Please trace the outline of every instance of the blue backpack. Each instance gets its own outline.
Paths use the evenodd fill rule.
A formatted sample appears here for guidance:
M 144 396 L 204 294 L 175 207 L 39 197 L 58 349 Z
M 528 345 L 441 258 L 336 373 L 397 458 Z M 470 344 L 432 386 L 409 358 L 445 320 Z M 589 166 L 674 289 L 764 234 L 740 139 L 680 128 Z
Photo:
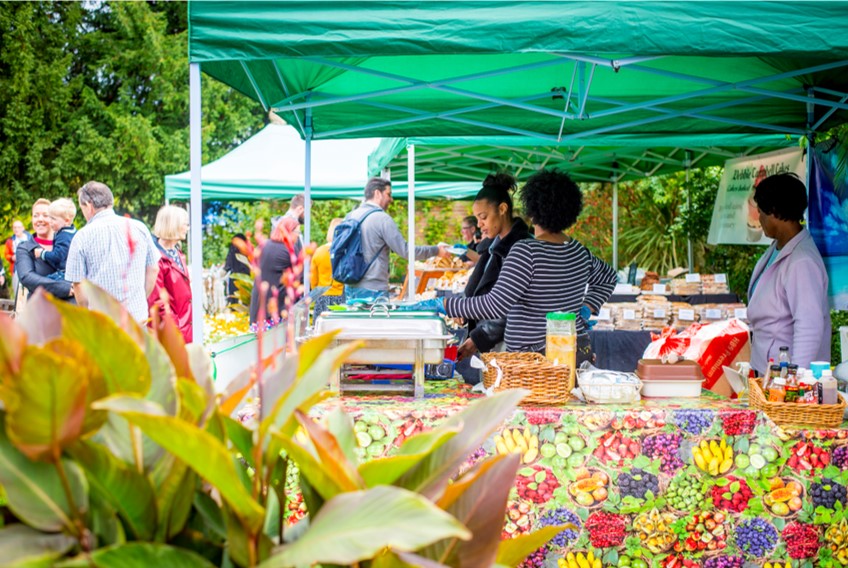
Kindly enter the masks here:
M 330 256 L 333 279 L 344 284 L 355 284 L 362 280 L 368 270 L 381 253 L 382 249 L 367 263 L 363 254 L 361 238 L 361 225 L 368 216 L 381 209 L 373 209 L 357 220 L 352 218 L 346 219 L 336 227 L 330 250 Z

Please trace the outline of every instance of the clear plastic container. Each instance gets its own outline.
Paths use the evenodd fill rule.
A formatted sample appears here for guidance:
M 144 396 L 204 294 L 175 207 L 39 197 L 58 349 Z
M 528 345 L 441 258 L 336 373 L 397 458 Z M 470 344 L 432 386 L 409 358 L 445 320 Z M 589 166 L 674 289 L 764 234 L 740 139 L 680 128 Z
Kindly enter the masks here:
M 563 312 L 551 312 L 546 315 L 546 358 L 555 365 L 565 365 L 569 367 L 570 378 L 573 385 L 576 368 L 576 314 Z

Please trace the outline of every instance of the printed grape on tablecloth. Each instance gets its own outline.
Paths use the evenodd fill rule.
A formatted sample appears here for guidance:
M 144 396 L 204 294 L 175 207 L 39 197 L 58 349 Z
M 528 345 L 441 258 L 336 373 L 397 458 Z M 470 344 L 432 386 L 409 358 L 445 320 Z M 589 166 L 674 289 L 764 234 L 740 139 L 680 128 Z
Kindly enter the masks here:
M 579 529 L 564 531 L 525 562 L 526 567 L 568 567 L 581 565 L 590 552 L 603 566 L 658 567 L 697 566 L 720 568 L 751 566 L 848 566 L 848 522 L 845 512 L 848 477 L 848 429 L 787 431 L 776 426 L 763 414 L 706 392 L 700 399 L 652 400 L 627 407 L 571 405 L 558 409 L 527 407 L 517 410 L 466 464 L 468 468 L 488 454 L 520 452 L 522 462 L 504 523 L 503 538 L 512 538 L 542 526 L 571 522 Z M 361 454 L 372 458 L 391 454 L 405 438 L 433 427 L 468 404 L 476 395 L 454 381 L 428 382 L 425 399 L 368 396 L 331 399 L 316 409 L 319 416 L 340 404 L 354 419 Z M 302 516 L 304 509 L 292 473 L 287 514 L 291 524 Z M 249 409 L 241 418 L 250 419 Z

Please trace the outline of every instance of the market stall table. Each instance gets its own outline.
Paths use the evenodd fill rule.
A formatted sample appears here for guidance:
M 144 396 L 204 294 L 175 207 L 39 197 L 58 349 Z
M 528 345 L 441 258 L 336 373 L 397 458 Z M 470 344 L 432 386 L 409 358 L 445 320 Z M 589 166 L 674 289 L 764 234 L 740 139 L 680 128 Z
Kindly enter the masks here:
M 647 566 L 666 566 L 676 554 L 707 567 L 755 565 L 808 555 L 814 561 L 819 550 L 832 541 L 840 558 L 848 558 L 844 524 L 832 524 L 831 519 L 842 518 L 835 501 L 846 502 L 843 489 L 848 479 L 848 430 L 782 430 L 764 414 L 705 391 L 700 399 L 651 399 L 627 407 L 569 404 L 562 408 L 520 407 L 465 465 L 470 467 L 485 456 L 504 451 L 520 452 L 523 461 L 509 505 L 503 536 L 508 539 L 545 525 L 568 521 L 580 528 L 558 535 L 547 548 L 524 566 L 548 566 L 571 551 L 603 551 L 604 566 L 616 564 L 623 555 L 644 560 Z M 479 397 L 454 381 L 427 382 L 425 398 L 353 396 L 331 399 L 314 410 L 318 416 L 340 405 L 354 418 L 363 455 L 371 459 L 391 453 L 406 438 L 435 426 Z M 303 513 L 296 494 L 287 506 L 291 523 Z M 821 475 L 833 481 L 822 484 L 827 490 L 817 485 Z

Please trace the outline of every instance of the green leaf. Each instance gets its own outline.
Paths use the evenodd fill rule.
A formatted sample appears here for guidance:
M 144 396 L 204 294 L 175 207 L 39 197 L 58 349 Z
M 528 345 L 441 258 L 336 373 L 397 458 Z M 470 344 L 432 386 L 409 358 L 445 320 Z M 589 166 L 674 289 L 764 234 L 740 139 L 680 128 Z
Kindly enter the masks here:
M 33 462 L 28 459 L 9 442 L 4 425 L 0 419 L 0 482 L 6 490 L 10 510 L 20 519 L 36 529 L 47 532 L 55 532 L 63 530 L 73 531 L 72 513 L 58 473 L 54 465 L 41 462 Z M 63 460 L 73 498 L 77 506 L 86 509 L 88 503 L 85 479 L 81 469 L 72 462 Z
M 428 559 L 417 554 L 405 552 L 398 552 L 387 550 L 371 562 L 370 568 L 449 568 L 448 566 Z
M 522 535 L 512 539 L 507 539 L 500 542 L 496 559 L 497 564 L 507 566 L 514 568 L 520 564 L 524 559 L 544 545 L 561 532 L 570 528 L 577 528 L 572 525 L 558 525 L 539 528 L 531 533 Z
M 127 568 L 148 568 L 152 567 L 183 568 L 214 568 L 213 564 L 196 553 L 189 550 L 163 544 L 133 542 L 117 546 L 103 548 L 93 551 L 86 558 L 74 559 L 58 564 L 56 568 L 112 568 L 116 567 Z
M 336 478 L 331 475 L 331 470 L 324 467 L 319 459 L 291 438 L 285 437 L 273 431 L 272 436 L 279 441 L 290 458 L 297 464 L 300 475 L 307 480 L 309 484 L 324 500 L 328 500 L 343 492 L 343 488 Z
M 254 448 L 253 443 L 253 432 L 240 422 L 228 416 L 221 416 L 226 429 L 227 437 L 245 460 L 250 467 L 255 467 L 255 463 L 253 453 Z
M 345 491 L 352 491 L 365 489 L 365 484 L 358 472 L 355 464 L 348 461 L 334 436 L 316 423 L 309 417 L 299 410 L 295 410 L 295 416 L 298 422 L 307 434 L 322 466 L 336 481 Z
M 486 460 L 448 487 L 437 505 L 449 513 L 468 528 L 473 535 L 471 540 L 465 541 L 456 538 L 440 541 L 418 552 L 422 555 L 451 566 L 489 565 L 494 562 L 498 551 L 509 494 L 514 484 L 520 458 L 516 453 L 506 456 L 498 456 Z
M 0 556 L 3 566 L 12 568 L 25 565 L 45 564 L 62 556 L 66 553 L 77 543 L 76 539 L 62 533 L 54 534 L 46 534 L 21 524 L 15 524 L 0 529 Z
M 318 563 L 350 564 L 372 558 L 386 547 L 405 552 L 414 551 L 442 539 L 456 537 L 466 539 L 471 538 L 471 533 L 458 521 L 425 498 L 403 489 L 387 486 L 379 486 L 372 489 L 341 494 L 324 504 L 320 512 L 312 519 L 309 530 L 296 542 L 284 546 L 260 566 L 266 568 L 307 565 Z
M 81 441 L 68 448 L 69 455 L 84 469 L 91 489 L 96 492 L 117 511 L 126 522 L 136 539 L 149 540 L 153 536 L 157 521 L 156 497 L 148 478 L 117 458 L 102 445 L 86 441 Z
M 62 316 L 62 333 L 65 338 L 81 342 L 103 372 L 106 385 L 109 393 L 134 393 L 146 395 L 151 385 L 151 375 L 150 366 L 140 346 L 106 314 L 80 307 L 58 300 L 52 300 L 53 304 Z M 131 318 L 127 318 L 126 326 L 138 325 Z
M 194 493 L 194 506 L 205 522 L 207 527 L 218 536 L 222 539 L 226 539 L 226 527 L 223 514 L 217 503 L 208 494 L 198 491 Z
M 222 509 L 227 529 L 227 536 L 226 545 L 229 557 L 240 566 L 255 566 L 256 562 L 268 557 L 271 553 L 272 543 L 262 531 L 255 535 L 258 539 L 259 559 L 251 559 L 251 550 L 254 548 L 251 536 L 246 532 L 243 524 L 233 512 L 229 506 L 225 504 Z
M 179 394 L 181 411 L 180 418 L 185 421 L 195 424 L 199 424 L 206 411 L 207 405 L 207 397 L 205 391 L 197 384 L 192 380 L 180 377 L 177 381 L 177 390 Z
M 715 485 L 719 487 L 724 487 L 728 486 L 731 482 L 729 479 L 725 478 L 720 478 L 715 480 Z
M 328 430 L 333 435 L 347 460 L 352 464 L 357 465 L 359 461 L 356 451 L 357 447 L 357 443 L 353 426 L 353 421 L 350 415 L 339 407 L 331 411 L 325 418 Z
M 368 487 L 384 484 L 392 484 L 424 458 L 443 445 L 460 431 L 459 426 L 452 429 L 438 429 L 419 433 L 405 440 L 395 455 L 367 461 L 360 465 L 359 472 Z
M 397 481 L 398 485 L 421 494 L 429 498 L 435 498 L 442 493 L 450 478 L 471 453 L 480 448 L 489 435 L 511 415 L 519 401 L 526 396 L 527 390 L 510 390 L 474 402 L 461 412 L 449 418 L 435 429 L 451 429 L 462 425 L 462 430 L 439 448 L 430 454 Z
M 183 461 L 219 491 L 222 497 L 254 533 L 261 529 L 264 513 L 262 507 L 256 503 L 241 481 L 232 457 L 224 444 L 207 432 L 193 425 L 174 417 L 149 414 L 150 405 L 132 397 L 111 397 L 97 403 L 97 406 L 119 414 L 142 429 L 145 434 Z

